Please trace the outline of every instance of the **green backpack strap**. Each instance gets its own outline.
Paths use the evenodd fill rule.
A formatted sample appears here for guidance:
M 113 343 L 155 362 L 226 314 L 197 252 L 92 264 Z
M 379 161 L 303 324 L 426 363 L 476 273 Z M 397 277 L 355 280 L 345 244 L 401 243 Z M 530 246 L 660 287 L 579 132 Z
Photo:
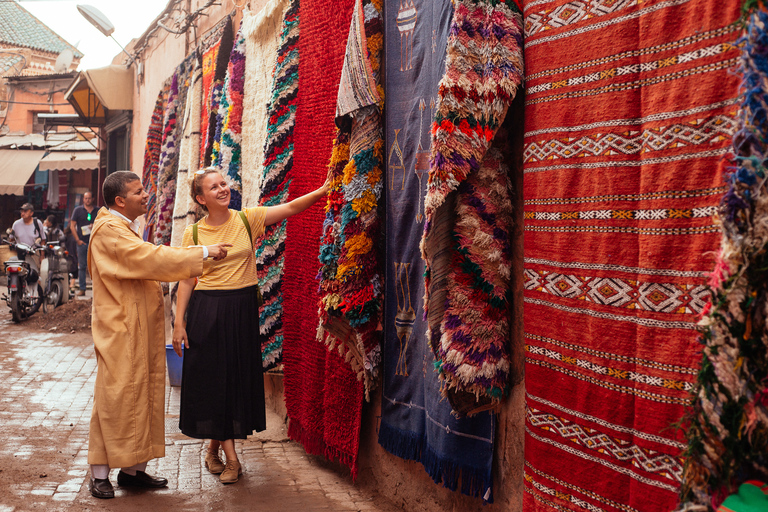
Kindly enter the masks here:
M 247 218 L 245 213 L 242 211 L 238 211 L 239 216 L 245 227 L 252 245 L 253 242 L 250 225 Z
M 192 231 L 193 245 L 198 245 L 198 225 L 199 224 L 195 223 L 192 226 Z
M 238 211 L 239 216 L 245 227 L 252 245 L 253 243 L 250 225 L 247 218 L 245 213 L 242 211 Z M 260 291 L 257 286 L 257 302 L 259 307 L 263 306 L 263 298 Z

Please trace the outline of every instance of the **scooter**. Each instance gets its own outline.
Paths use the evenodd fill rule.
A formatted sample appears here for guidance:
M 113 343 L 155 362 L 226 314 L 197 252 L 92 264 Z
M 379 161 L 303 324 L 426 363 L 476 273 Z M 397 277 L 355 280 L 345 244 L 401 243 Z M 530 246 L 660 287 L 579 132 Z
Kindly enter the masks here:
M 33 314 L 38 311 L 44 300 L 44 296 L 39 277 L 35 279 L 37 273 L 26 260 L 28 255 L 34 254 L 34 248 L 22 243 L 16 243 L 8 242 L 11 249 L 16 251 L 16 255 L 3 263 L 5 268 L 7 279 L 8 293 L 2 296 L 11 310 L 13 321 L 18 323 L 26 319 Z M 30 280 L 34 284 L 29 284 Z
M 66 250 L 56 241 L 54 242 L 46 242 L 43 248 L 45 258 L 41 261 L 40 280 L 44 287 L 43 293 L 44 299 L 42 306 L 45 313 L 46 313 L 67 302 L 70 297 L 70 293 L 68 285 L 68 263 L 66 259 Z

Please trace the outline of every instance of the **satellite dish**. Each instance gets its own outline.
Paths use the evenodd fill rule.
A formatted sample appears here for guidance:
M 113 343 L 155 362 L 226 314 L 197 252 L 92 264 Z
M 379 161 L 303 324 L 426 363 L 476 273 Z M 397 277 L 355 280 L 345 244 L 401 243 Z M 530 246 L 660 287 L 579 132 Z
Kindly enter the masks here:
M 54 65 L 54 69 L 55 73 L 63 73 L 67 72 L 73 61 L 74 57 L 74 53 L 68 49 L 66 49 L 60 53 L 57 58 Z
M 85 18 L 95 27 L 106 36 L 110 36 L 114 32 L 115 28 L 106 16 L 95 7 L 88 5 L 77 5 L 77 8 L 81 15 Z

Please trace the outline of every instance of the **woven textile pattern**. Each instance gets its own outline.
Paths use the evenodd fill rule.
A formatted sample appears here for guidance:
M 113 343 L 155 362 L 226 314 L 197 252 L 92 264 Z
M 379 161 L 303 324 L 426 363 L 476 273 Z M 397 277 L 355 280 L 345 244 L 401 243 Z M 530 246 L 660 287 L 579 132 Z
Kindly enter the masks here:
M 765 184 L 765 159 L 768 154 L 768 15 L 762 2 L 754 2 L 745 34 L 739 42 L 743 45 L 740 69 L 744 79 L 741 88 L 738 131 L 733 138 L 734 171 L 728 176 L 729 188 L 723 200 L 720 216 L 723 236 L 719 256 L 708 279 L 715 299 L 705 305 L 700 323 L 705 329 L 703 339 L 704 347 L 702 364 L 693 393 L 695 397 L 683 423 L 688 443 L 679 510 L 711 510 L 749 478 L 768 481 L 768 335 L 765 330 L 768 299 L 766 287 L 766 247 L 768 243 L 768 191 Z M 756 502 L 753 510 L 761 509 Z
M 494 406 L 505 396 L 509 388 L 509 339 L 511 246 L 509 242 L 512 216 L 508 169 L 502 163 L 500 150 L 484 159 L 522 80 L 522 19 L 519 7 L 513 2 L 489 2 L 469 0 L 456 3 L 447 52 L 446 72 L 440 83 L 432 135 L 430 168 L 425 201 L 425 230 L 421 249 L 426 263 L 424 308 L 428 318 L 428 335 L 445 393 L 457 412 L 469 414 Z M 456 197 L 447 202 L 447 196 L 458 189 Z
M 319 297 L 315 278 L 320 266 L 317 257 L 324 214 L 322 204 L 317 204 L 301 214 L 288 219 L 285 246 L 285 266 L 282 291 L 284 296 L 283 308 L 285 337 L 283 345 L 285 401 L 290 420 L 288 436 L 302 444 L 309 453 L 321 454 L 347 465 L 356 477 L 363 391 L 363 383 L 358 381 L 350 366 L 335 352 L 329 351 L 315 339 Z M 301 25 L 298 100 L 294 133 L 294 164 L 288 172 L 291 197 L 298 197 L 319 187 L 325 181 L 335 130 L 334 125 L 336 99 L 354 0 L 302 0 L 299 15 Z
M 235 37 L 234 44 L 231 51 L 223 87 L 223 93 L 217 113 L 217 125 L 212 150 L 212 165 L 218 167 L 227 180 L 231 189 L 238 192 L 242 195 L 241 162 L 242 122 L 243 106 L 244 76 L 246 64 L 245 48 L 246 44 L 242 23 Z
M 269 124 L 267 111 L 272 100 L 272 88 L 278 44 L 282 41 L 281 36 L 285 11 L 289 3 L 288 0 L 270 0 L 257 14 L 244 13 L 242 29 L 246 40 L 246 50 L 245 87 L 248 93 L 244 99 L 242 146 L 242 169 L 241 173 L 243 194 L 243 206 L 258 206 L 264 175 L 263 169 L 264 149 Z
M 382 291 L 381 262 L 378 257 L 382 250 L 381 196 L 384 184 L 382 165 L 383 159 L 383 129 L 381 111 L 383 100 L 383 89 L 379 84 L 383 38 L 381 3 L 357 0 L 352 18 L 336 113 L 348 109 L 348 114 L 336 117 L 338 128 L 330 163 L 331 189 L 328 196 L 319 257 L 322 267 L 319 274 L 321 298 L 319 312 L 318 340 L 326 343 L 332 351 L 338 343 L 338 350 L 351 364 L 353 370 L 364 382 L 367 400 L 376 382 L 381 356 L 380 340 L 382 323 Z M 359 107 L 351 110 L 353 103 Z
M 192 174 L 196 171 L 199 160 L 200 134 L 199 130 L 202 101 L 202 70 L 199 60 L 196 60 L 195 69 L 190 77 L 186 103 L 181 127 L 182 135 L 179 152 L 179 166 L 176 185 L 176 193 L 174 205 L 171 246 L 180 247 L 186 226 L 195 222 L 197 218 L 198 207 L 190 197 Z
M 216 66 L 222 38 L 226 26 L 231 23 L 230 18 L 226 17 L 209 32 L 201 43 L 200 48 L 202 71 L 202 92 L 203 98 L 200 129 L 201 137 L 201 145 L 199 149 L 199 161 L 197 167 L 201 168 L 205 166 L 205 159 L 209 134 L 211 110 L 211 100 L 216 70 Z
M 489 412 L 482 412 L 471 417 L 458 418 L 452 414 L 451 404 L 441 396 L 439 376 L 434 368 L 434 356 L 425 335 L 427 328 L 423 307 L 425 265 L 418 248 L 425 228 L 424 203 L 429 166 L 431 122 L 435 115 L 438 86 L 446 71 L 446 50 L 453 17 L 452 1 L 419 1 L 411 2 L 385 2 L 385 89 L 386 227 L 385 296 L 381 418 L 378 441 L 383 448 L 396 456 L 421 463 L 430 478 L 446 487 L 489 502 L 493 500 L 492 477 L 495 416 Z
M 293 0 L 288 6 L 283 19 L 272 82 L 270 100 L 267 106 L 267 136 L 264 149 L 263 176 L 259 204 L 263 206 L 270 206 L 284 203 L 288 197 L 289 187 L 288 172 L 292 169 L 293 157 L 293 134 L 297 105 L 299 52 L 298 48 L 299 28 L 299 0 Z M 264 368 L 269 368 L 281 362 L 283 341 L 282 279 L 285 266 L 285 245 L 287 221 L 265 227 L 265 232 L 256 243 L 257 273 L 264 303 L 260 318 L 260 330 L 263 337 L 262 351 Z
M 170 80 L 160 91 L 153 111 L 147 135 L 142 176 L 143 187 L 149 195 L 147 206 L 144 240 L 153 239 L 154 227 L 156 220 L 157 185 L 158 166 L 162 142 L 162 131 L 165 106 L 170 85 Z
M 596 510 L 628 512 L 670 510 L 675 506 L 683 472 L 683 434 L 672 426 L 681 420 L 701 360 L 695 323 L 706 299 L 704 272 L 710 269 L 720 230 L 713 217 L 723 191 L 722 176 L 737 109 L 738 78 L 732 73 L 740 52 L 732 45 L 738 36 L 739 1 L 672 0 L 628 1 L 524 1 L 526 88 L 524 155 L 524 319 L 526 362 L 525 510 Z
M 177 99 L 178 95 L 179 69 L 171 76 L 171 85 L 164 117 L 162 146 L 158 168 L 156 214 L 153 243 L 157 245 L 169 245 L 172 226 L 173 203 L 175 196 L 176 170 L 177 172 L 179 133 L 177 127 L 177 112 L 178 108 Z

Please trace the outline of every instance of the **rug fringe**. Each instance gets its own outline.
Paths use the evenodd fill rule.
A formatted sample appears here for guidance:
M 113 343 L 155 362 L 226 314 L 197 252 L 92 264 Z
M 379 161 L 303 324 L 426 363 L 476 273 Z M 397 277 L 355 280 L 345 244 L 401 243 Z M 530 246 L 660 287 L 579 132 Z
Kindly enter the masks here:
M 320 455 L 331 461 L 336 461 L 350 468 L 351 474 L 354 482 L 357 478 L 358 472 L 357 457 L 351 454 L 344 452 L 337 448 L 330 446 L 323 440 L 317 438 L 317 436 L 303 429 L 297 421 L 290 420 L 288 427 L 288 437 L 302 445 L 307 453 L 311 455 Z
M 460 487 L 461 493 L 473 497 L 482 498 L 485 503 L 493 503 L 492 486 L 492 476 L 491 472 L 452 460 L 442 459 L 430 446 L 426 444 L 424 438 L 408 431 L 403 431 L 382 422 L 379 429 L 379 444 L 391 454 L 404 459 L 420 462 L 434 482 L 442 485 L 452 491 L 456 491 Z

